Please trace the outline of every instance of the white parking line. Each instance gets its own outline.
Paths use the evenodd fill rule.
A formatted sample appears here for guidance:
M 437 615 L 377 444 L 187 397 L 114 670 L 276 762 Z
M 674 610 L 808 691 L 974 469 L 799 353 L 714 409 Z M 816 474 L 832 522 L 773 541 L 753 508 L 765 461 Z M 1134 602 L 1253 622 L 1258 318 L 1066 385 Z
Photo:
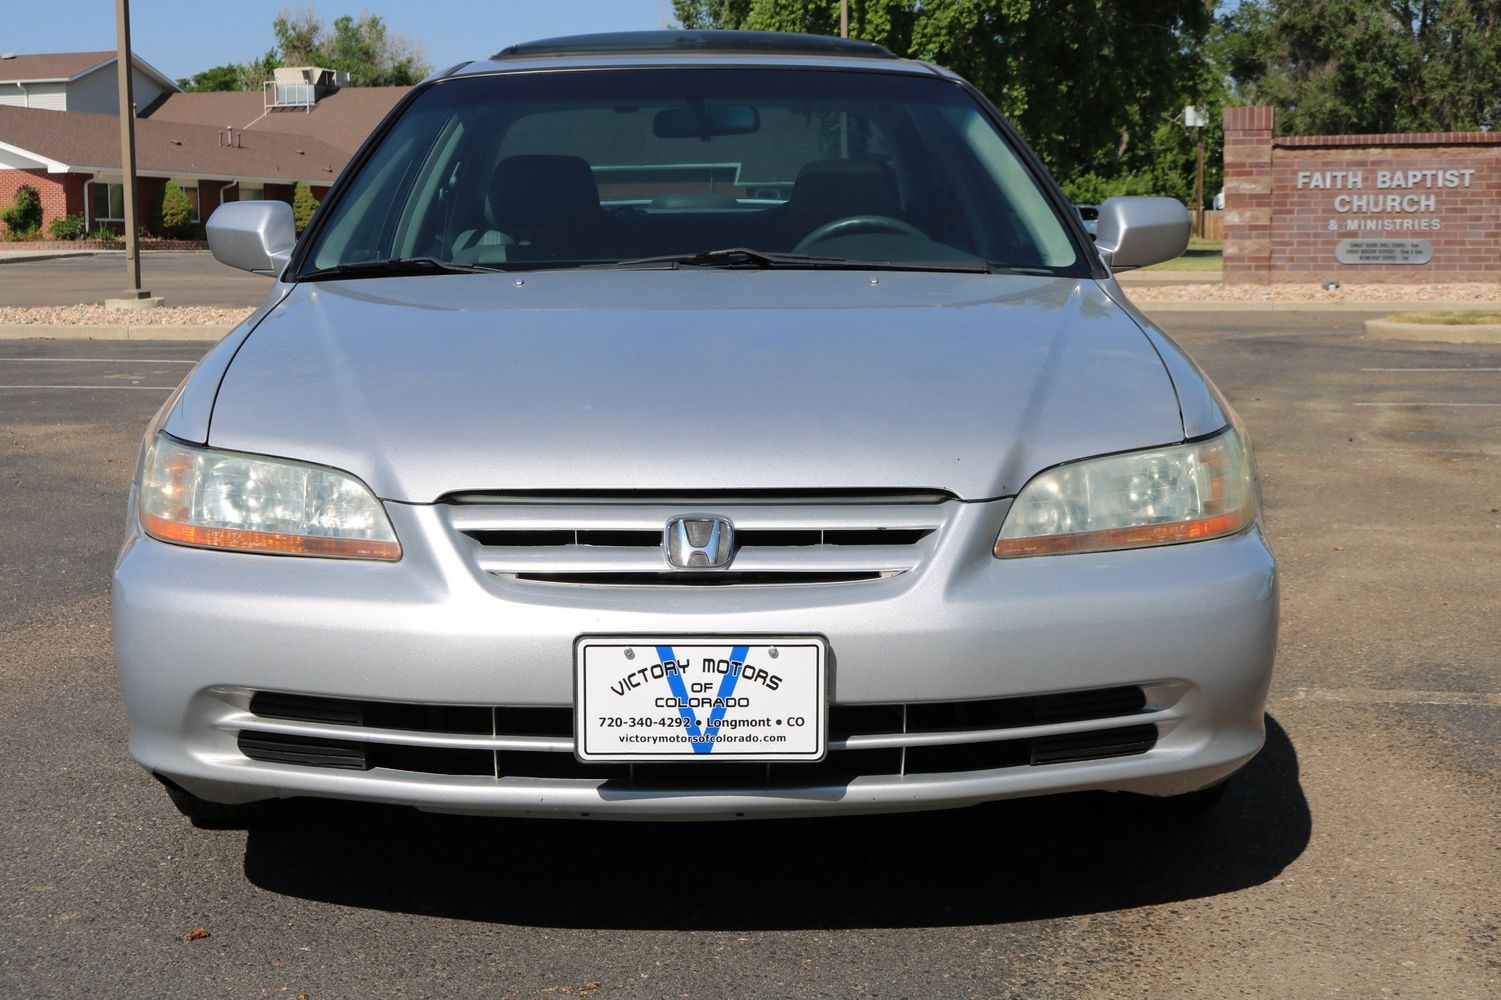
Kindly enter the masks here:
M 1501 402 L 1393 402 L 1357 402 L 1351 405 L 1358 407 L 1440 407 L 1463 408 L 1478 408 L 1501 407 Z
M 1404 367 L 1400 368 L 1390 367 L 1369 367 L 1358 369 L 1363 372 L 1501 372 L 1501 367 Z
M 195 365 L 197 360 L 159 359 L 120 358 L 8 358 L 0 357 L 0 363 L 11 362 L 56 363 L 115 363 Z
M 169 392 L 176 388 L 175 386 L 114 385 L 0 385 L 0 390 L 93 390 L 97 389 L 110 390 L 143 390 Z

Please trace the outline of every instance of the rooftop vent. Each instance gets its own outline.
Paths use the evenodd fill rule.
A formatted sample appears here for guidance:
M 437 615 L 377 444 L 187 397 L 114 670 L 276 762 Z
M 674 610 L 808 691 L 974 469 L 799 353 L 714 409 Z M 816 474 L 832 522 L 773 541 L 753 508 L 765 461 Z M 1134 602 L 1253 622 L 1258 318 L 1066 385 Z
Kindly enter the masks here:
M 264 83 L 263 90 L 264 110 L 268 113 L 274 110 L 295 109 L 310 111 L 323 97 L 351 83 L 348 71 L 338 71 L 321 67 L 279 67 L 274 70 L 273 79 Z

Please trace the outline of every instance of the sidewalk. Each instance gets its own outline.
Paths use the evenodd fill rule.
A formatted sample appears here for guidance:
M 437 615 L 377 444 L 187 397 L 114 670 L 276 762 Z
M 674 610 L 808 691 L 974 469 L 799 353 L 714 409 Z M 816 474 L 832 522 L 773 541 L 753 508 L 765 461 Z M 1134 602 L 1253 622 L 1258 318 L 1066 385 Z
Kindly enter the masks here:
M 8 263 L 19 263 L 76 257 L 91 256 L 113 253 L 119 253 L 123 254 L 123 250 L 114 251 L 94 250 L 0 250 L 0 265 Z

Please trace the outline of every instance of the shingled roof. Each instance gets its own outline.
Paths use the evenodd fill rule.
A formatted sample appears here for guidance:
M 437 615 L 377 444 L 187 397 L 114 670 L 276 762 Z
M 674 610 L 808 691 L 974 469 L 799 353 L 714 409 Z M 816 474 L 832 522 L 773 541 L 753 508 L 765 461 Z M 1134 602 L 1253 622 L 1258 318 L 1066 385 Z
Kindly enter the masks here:
M 141 121 L 170 122 L 211 127 L 244 129 L 245 136 L 272 133 L 313 137 L 351 155 L 410 88 L 404 87 L 346 87 L 325 95 L 310 110 L 290 109 L 265 113 L 261 92 L 215 92 L 171 94 L 149 111 L 149 116 Z
M 0 83 L 66 81 L 115 59 L 116 51 L 103 51 L 27 54 L 20 54 L 7 58 L 0 58 Z
M 136 124 L 138 172 L 152 174 L 289 182 L 298 180 L 323 186 L 331 183 L 351 155 L 314 137 L 254 131 L 239 134 L 239 148 L 224 144 L 224 129 L 139 118 Z M 76 170 L 119 170 L 121 164 L 118 120 L 116 116 L 0 106 L 0 142 L 24 152 Z

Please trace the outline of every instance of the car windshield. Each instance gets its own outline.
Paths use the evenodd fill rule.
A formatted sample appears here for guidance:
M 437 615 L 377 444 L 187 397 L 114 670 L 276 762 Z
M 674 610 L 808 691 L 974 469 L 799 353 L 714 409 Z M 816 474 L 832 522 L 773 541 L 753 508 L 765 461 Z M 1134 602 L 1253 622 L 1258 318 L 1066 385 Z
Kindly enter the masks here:
M 639 267 L 912 267 L 961 270 L 1009 269 L 1072 274 L 1082 263 L 1059 215 L 1015 149 L 964 87 L 936 76 L 852 71 L 687 68 L 498 74 L 455 78 L 430 86 L 413 100 L 322 215 L 300 266 L 300 277 L 594 266 Z

